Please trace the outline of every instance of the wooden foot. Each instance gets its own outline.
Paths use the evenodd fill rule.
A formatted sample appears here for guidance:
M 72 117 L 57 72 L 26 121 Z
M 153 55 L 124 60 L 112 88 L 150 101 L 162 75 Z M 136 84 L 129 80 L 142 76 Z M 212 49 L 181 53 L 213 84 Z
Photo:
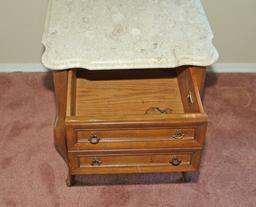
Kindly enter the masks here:
M 74 185 L 74 175 L 69 175 L 66 180 L 66 184 L 69 188 L 70 187 Z
M 182 172 L 182 176 L 181 180 L 182 182 L 186 182 L 186 183 L 190 182 L 190 178 L 188 177 L 186 172 Z

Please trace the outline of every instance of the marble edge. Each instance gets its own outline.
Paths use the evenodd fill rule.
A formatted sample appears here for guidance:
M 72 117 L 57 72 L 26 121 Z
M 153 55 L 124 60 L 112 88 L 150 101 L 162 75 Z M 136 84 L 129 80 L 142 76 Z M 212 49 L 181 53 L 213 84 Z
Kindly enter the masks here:
M 213 45 L 213 50 L 212 57 L 210 58 L 193 58 L 185 57 L 178 59 L 177 59 L 172 63 L 174 64 L 168 63 L 158 63 L 153 59 L 152 58 L 149 62 L 148 59 L 146 64 L 145 61 L 129 62 L 117 62 L 115 63 L 111 61 L 110 63 L 106 62 L 96 62 L 98 63 L 89 62 L 85 60 L 76 59 L 72 59 L 55 63 L 47 61 L 46 57 L 48 52 L 48 50 L 47 46 L 45 46 L 45 50 L 41 61 L 43 65 L 47 68 L 51 70 L 64 70 L 72 68 L 81 68 L 91 70 L 112 70 L 117 69 L 115 70 L 122 69 L 141 69 L 164 68 L 174 68 L 186 65 L 205 66 L 209 66 L 213 64 L 218 60 L 219 56 L 219 55 L 215 47 Z M 142 62 L 144 63 L 139 63 Z

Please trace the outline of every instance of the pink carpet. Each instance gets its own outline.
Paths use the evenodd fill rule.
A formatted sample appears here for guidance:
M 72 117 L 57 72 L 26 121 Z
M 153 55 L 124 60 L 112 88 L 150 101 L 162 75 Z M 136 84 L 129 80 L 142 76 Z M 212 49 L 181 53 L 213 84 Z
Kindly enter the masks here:
M 67 170 L 64 162 L 56 151 L 53 144 L 53 125 L 55 113 L 54 96 L 52 85 L 51 75 L 46 73 L 14 73 L 10 74 L 0 74 L 0 203 L 0 207 L 85 207 L 147 207 L 151 206 L 174 207 L 256 207 L 256 74 L 208 74 L 204 103 L 205 109 L 209 116 L 209 124 L 206 144 L 201 166 L 200 174 L 195 173 L 191 175 L 192 183 L 177 183 L 180 174 L 159 174 L 122 176 L 118 175 L 108 176 L 98 176 L 78 177 L 77 181 L 78 187 L 66 187 L 65 182 Z

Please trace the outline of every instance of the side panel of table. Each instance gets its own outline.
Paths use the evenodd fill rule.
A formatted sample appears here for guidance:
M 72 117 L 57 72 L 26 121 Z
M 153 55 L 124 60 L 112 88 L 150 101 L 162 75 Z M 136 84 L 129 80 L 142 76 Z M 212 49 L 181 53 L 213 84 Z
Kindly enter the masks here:
M 191 68 L 193 78 L 196 80 L 199 90 L 201 97 L 203 96 L 204 91 L 204 87 L 206 75 L 206 67 L 192 66 L 194 67 L 190 67 L 190 70 Z

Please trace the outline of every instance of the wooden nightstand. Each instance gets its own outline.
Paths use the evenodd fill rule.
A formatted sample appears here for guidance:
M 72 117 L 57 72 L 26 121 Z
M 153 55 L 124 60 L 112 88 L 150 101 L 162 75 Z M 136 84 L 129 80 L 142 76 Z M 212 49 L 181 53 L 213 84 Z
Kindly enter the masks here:
M 207 116 L 204 112 L 200 98 L 198 85 L 203 86 L 202 82 L 197 82 L 197 77 L 204 75 L 204 68 L 198 68 L 181 67 L 174 70 L 153 70 L 103 71 L 72 70 L 59 72 L 54 72 L 55 88 L 58 107 L 58 116 L 55 129 L 55 139 L 56 147 L 68 164 L 69 168 L 68 184 L 72 184 L 72 176 L 80 174 L 102 174 L 125 173 L 168 172 L 181 172 L 198 170 L 201 151 L 204 143 L 207 121 Z M 195 72 L 199 76 L 192 76 Z M 200 81 L 205 80 L 201 76 Z
M 177 4 L 173 1 L 163 1 L 159 2 L 143 0 L 121 1 L 117 3 L 113 0 L 100 1 L 88 4 L 92 1 L 79 1 L 68 3 L 52 0 L 50 3 L 43 41 L 46 48 L 42 60 L 47 67 L 53 69 L 57 105 L 58 111 L 55 128 L 55 142 L 56 148 L 68 165 L 69 171 L 67 182 L 69 186 L 73 184 L 75 175 L 86 174 L 143 173 L 178 172 L 185 172 L 198 170 L 206 133 L 207 117 L 203 109 L 200 96 L 203 92 L 205 76 L 205 66 L 213 63 L 217 59 L 218 55 L 211 42 L 212 36 L 210 29 L 199 0 L 195 0 L 185 4 Z M 72 14 L 66 15 L 67 10 Z

